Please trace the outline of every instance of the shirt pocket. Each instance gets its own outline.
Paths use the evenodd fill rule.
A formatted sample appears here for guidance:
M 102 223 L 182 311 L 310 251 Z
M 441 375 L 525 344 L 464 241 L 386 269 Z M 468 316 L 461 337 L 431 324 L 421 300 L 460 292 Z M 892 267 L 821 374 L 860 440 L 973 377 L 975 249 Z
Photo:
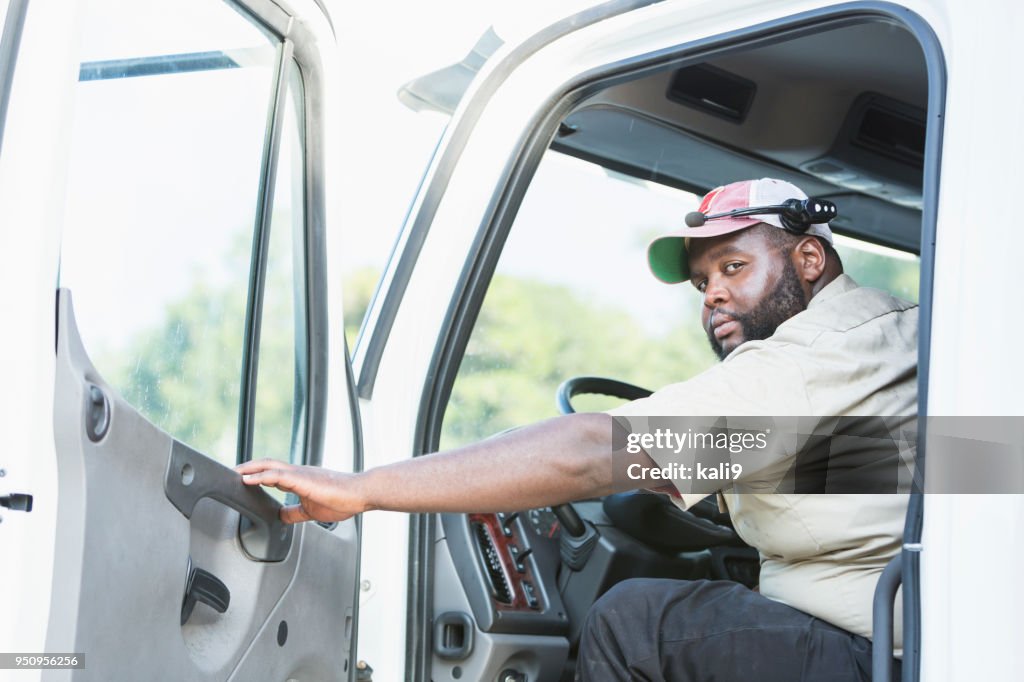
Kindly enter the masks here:
M 820 544 L 811 531 L 804 517 L 802 502 L 808 495 L 734 493 L 727 498 L 733 523 L 737 532 L 744 541 L 758 549 L 762 556 L 785 561 L 795 561 L 818 555 L 821 550 Z

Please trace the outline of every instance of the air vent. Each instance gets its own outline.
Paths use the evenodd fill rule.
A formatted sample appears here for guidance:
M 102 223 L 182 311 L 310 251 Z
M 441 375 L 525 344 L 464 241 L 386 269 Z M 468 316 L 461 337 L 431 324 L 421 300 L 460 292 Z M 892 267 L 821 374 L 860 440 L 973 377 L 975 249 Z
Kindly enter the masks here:
M 752 81 L 719 68 L 704 64 L 700 64 L 679 69 L 673 78 L 666 95 L 668 99 L 740 124 L 748 113 L 756 91 L 756 84 Z
M 904 163 L 917 169 L 923 169 L 926 129 L 924 112 L 891 100 L 887 101 L 877 97 L 869 100 L 863 110 L 853 138 L 850 142 L 860 147 Z
M 511 604 L 513 600 L 511 589 L 504 574 L 499 554 L 484 524 L 480 523 L 473 523 L 473 529 L 483 560 L 486 578 L 487 578 L 492 596 L 498 601 L 505 604 Z

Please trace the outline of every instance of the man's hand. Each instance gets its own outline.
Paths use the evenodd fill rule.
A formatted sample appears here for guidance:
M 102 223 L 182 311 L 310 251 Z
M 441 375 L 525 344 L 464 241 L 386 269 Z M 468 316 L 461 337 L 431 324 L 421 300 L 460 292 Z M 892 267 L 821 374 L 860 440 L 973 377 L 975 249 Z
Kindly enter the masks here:
M 243 483 L 247 485 L 265 485 L 296 494 L 300 500 L 299 505 L 289 505 L 281 508 L 280 519 L 286 523 L 295 523 L 312 520 L 327 522 L 342 521 L 368 509 L 360 494 L 358 475 L 338 472 L 313 466 L 299 466 L 271 459 L 257 460 L 237 465 L 234 469 L 243 476 Z

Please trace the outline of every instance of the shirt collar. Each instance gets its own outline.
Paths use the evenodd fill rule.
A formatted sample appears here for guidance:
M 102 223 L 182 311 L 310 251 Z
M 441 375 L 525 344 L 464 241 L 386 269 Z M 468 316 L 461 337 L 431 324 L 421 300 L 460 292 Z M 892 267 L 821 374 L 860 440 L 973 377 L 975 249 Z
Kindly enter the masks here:
M 851 277 L 845 274 L 840 274 L 813 297 L 809 302 L 807 308 L 809 309 L 822 304 L 830 299 L 853 290 L 859 287 L 858 283 Z

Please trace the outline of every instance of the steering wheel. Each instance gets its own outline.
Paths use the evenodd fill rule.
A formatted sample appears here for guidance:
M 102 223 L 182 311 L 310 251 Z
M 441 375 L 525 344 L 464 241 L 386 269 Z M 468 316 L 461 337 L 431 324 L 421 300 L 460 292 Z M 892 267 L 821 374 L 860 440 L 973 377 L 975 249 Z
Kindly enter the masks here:
M 733 529 L 727 513 L 720 512 L 713 498 L 707 498 L 685 510 L 675 505 L 667 495 L 654 494 L 644 491 L 630 491 L 607 496 L 603 502 L 604 512 L 616 527 L 648 545 L 671 551 L 693 551 L 720 545 L 746 545 Z M 630 400 L 640 399 L 653 394 L 650 390 L 613 379 L 589 376 L 581 376 L 567 379 L 557 388 L 556 401 L 560 414 L 571 414 L 576 412 L 571 402 L 573 397 L 582 394 L 599 394 Z M 551 507 L 567 532 L 575 537 L 583 534 L 585 526 L 573 507 L 567 504 Z
M 556 400 L 559 412 L 563 414 L 572 414 L 576 412 L 571 403 L 572 398 L 581 394 L 600 394 L 632 401 L 650 396 L 653 392 L 647 389 L 613 379 L 589 376 L 572 377 L 564 382 L 556 390 Z

